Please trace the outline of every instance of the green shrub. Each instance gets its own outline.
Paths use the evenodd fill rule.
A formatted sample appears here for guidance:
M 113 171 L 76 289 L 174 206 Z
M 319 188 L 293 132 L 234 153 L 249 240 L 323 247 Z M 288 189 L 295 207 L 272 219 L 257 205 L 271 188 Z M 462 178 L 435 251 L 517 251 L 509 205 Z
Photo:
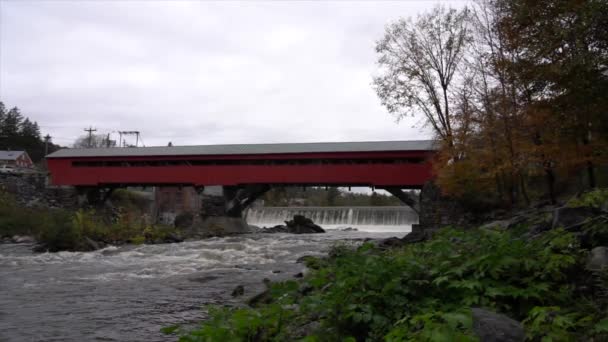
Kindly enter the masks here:
M 409 245 L 399 249 L 381 251 L 367 244 L 355 250 L 341 246 L 332 252 L 333 258 L 315 261 L 308 259 L 306 264 L 314 267 L 300 286 L 309 290 L 299 292 L 290 282 L 272 286 L 273 303 L 253 308 L 212 310 L 210 320 L 203 322 L 201 328 L 183 336 L 181 341 L 262 340 L 280 341 L 297 339 L 298 327 L 309 322 L 318 322 L 317 327 L 307 332 L 309 341 L 340 341 L 344 340 L 371 341 L 473 341 L 477 339 L 472 333 L 471 307 L 484 307 L 507 315 L 524 323 L 530 340 L 582 340 L 601 336 L 602 320 L 607 317 L 605 305 L 585 299 L 592 294 L 577 290 L 577 281 L 591 276 L 584 268 L 585 254 L 579 247 L 575 236 L 561 229 L 548 232 L 536 239 L 524 239 L 514 232 L 507 231 L 471 230 L 465 231 L 446 229 L 428 242 Z M 247 320 L 254 320 L 245 331 L 242 326 Z
M 143 215 L 138 211 L 121 208 L 117 217 L 111 221 L 94 210 L 87 210 L 81 209 L 75 212 L 59 209 L 37 208 L 27 208 L 19 206 L 10 195 L 0 190 L 0 236 L 27 235 L 35 236 L 38 241 L 42 246 L 41 250 L 47 250 L 52 252 L 66 250 L 72 251 L 83 250 L 90 250 L 92 246 L 87 243 L 86 239 L 108 243 L 115 243 L 130 242 L 138 244 L 146 242 L 156 242 L 163 241 L 171 234 L 176 234 L 176 229 L 169 226 L 150 226 Z M 123 194 L 118 196 L 130 196 L 128 191 Z
M 608 203 L 608 189 L 594 189 L 594 190 L 587 192 L 568 201 L 567 205 L 571 207 L 581 207 L 585 206 L 590 207 L 600 208 Z

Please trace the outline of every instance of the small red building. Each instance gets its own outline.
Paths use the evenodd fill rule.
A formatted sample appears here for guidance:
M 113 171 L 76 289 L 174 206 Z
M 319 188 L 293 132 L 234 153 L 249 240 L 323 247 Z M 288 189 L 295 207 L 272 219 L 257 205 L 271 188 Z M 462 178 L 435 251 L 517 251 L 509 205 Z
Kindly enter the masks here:
M 12 151 L 0 151 L 0 165 L 6 165 L 18 168 L 33 168 L 34 164 L 29 156 L 26 151 Z

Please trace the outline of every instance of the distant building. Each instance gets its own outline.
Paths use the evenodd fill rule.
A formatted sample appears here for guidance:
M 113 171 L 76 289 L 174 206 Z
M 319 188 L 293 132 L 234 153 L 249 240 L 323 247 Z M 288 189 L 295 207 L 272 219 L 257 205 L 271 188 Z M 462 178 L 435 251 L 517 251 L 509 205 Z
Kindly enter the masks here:
M 30 158 L 26 151 L 0 151 L 0 165 L 7 165 L 19 168 L 31 168 L 35 165 Z

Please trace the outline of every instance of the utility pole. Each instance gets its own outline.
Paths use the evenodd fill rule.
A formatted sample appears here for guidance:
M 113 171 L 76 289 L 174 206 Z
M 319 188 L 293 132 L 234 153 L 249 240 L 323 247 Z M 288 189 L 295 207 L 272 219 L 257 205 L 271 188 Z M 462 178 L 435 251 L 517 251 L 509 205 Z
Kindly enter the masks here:
M 140 131 L 118 131 L 119 134 L 121 138 L 120 138 L 122 141 L 122 136 L 125 135 L 136 135 L 136 143 L 135 147 L 138 147 L 138 143 L 140 139 Z M 124 144 L 126 141 L 122 143 Z
M 48 146 L 51 139 L 51 137 L 48 133 L 44 138 L 45 146 L 45 151 L 44 155 L 47 156 L 48 154 Z
M 88 137 L 88 148 L 91 148 L 92 142 L 92 133 L 98 130 L 96 129 L 94 129 L 90 126 L 87 130 L 85 127 L 84 131 L 87 132 L 88 132 L 89 136 Z

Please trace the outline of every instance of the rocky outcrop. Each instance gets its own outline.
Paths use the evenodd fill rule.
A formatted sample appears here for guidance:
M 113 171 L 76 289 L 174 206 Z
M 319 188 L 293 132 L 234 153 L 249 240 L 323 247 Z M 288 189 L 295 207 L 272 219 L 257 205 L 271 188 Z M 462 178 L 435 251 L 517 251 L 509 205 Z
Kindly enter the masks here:
M 553 216 L 552 227 L 555 228 L 563 227 L 567 230 L 575 230 L 581 227 L 591 218 L 601 214 L 601 210 L 591 207 L 563 207 L 554 209 Z
M 9 236 L 3 237 L 0 239 L 0 243 L 8 243 L 27 244 L 31 244 L 36 242 L 35 238 L 31 236 L 16 235 L 11 237 Z
M 608 247 L 600 246 L 601 247 L 596 247 L 591 250 L 588 258 L 587 265 L 587 269 L 594 271 L 600 271 L 608 268 Z
M 522 324 L 504 315 L 496 313 L 484 309 L 476 308 L 472 308 L 473 327 L 473 331 L 479 338 L 481 342 L 523 342 L 525 339 L 525 332 Z
M 289 221 L 285 221 L 285 225 L 278 225 L 274 227 L 265 229 L 261 232 L 268 233 L 285 233 L 300 234 L 323 233 L 326 231 L 319 226 L 315 224 L 312 220 L 301 215 L 295 215 L 293 219 Z

